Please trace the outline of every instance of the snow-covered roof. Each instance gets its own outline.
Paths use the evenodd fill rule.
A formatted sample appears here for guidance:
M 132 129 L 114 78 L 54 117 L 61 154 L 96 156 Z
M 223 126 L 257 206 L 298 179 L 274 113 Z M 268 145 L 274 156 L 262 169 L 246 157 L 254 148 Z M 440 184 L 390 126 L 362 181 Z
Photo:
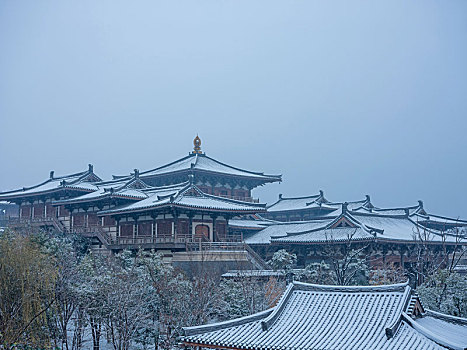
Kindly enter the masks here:
M 76 197 L 62 200 L 54 201 L 53 204 L 58 205 L 85 203 L 102 200 L 106 198 L 118 198 L 134 200 L 141 200 L 149 196 L 143 191 L 149 188 L 147 185 L 136 176 L 116 180 L 112 180 L 93 184 L 95 191 Z
M 420 331 L 426 333 L 428 337 L 432 336 L 436 339 L 443 339 L 445 343 L 450 344 L 460 349 L 467 349 L 467 320 L 463 318 L 450 316 L 429 310 L 426 310 L 426 312 L 421 318 L 416 318 L 413 322 L 418 325 Z
M 145 192 L 149 197 L 137 202 L 117 208 L 99 212 L 98 215 L 113 215 L 134 212 L 141 212 L 169 206 L 170 207 L 189 208 L 193 209 L 214 211 L 221 212 L 230 212 L 253 213 L 265 211 L 265 204 L 255 203 L 249 203 L 207 194 L 203 192 L 194 184 L 188 182 L 186 183 L 170 186 L 161 187 Z
M 102 180 L 93 172 L 93 166 L 90 164 L 87 170 L 85 171 L 68 175 L 59 176 L 55 176 L 52 170 L 48 179 L 37 185 L 20 189 L 4 192 L 0 192 L 0 200 L 7 200 L 24 197 L 28 197 L 53 192 L 64 189 L 73 189 L 83 191 L 94 191 L 98 188 L 93 184 Z
M 432 336 L 428 336 L 412 325 L 413 320 L 408 305 L 412 297 L 411 289 L 406 283 L 383 286 L 325 286 L 293 282 L 287 288 L 279 303 L 273 308 L 253 315 L 218 323 L 194 327 L 186 327 L 182 329 L 184 344 L 190 346 L 241 349 L 281 349 L 285 350 L 326 349 L 370 349 L 374 350 L 387 349 L 442 349 L 438 342 L 449 348 L 456 349 L 455 344 L 447 343 Z
M 326 229 L 318 230 L 301 234 L 293 235 L 289 235 L 285 237 L 273 237 L 272 240 L 274 242 L 291 243 L 307 243 L 314 242 L 312 243 L 329 242 L 342 242 L 347 241 L 350 239 L 353 241 L 369 241 L 374 239 L 374 235 L 373 235 L 362 227 L 350 228 L 352 227 L 340 227 L 332 229 Z
M 388 241 L 411 242 L 422 240 L 429 243 L 458 243 L 467 242 L 466 238 L 460 241 L 460 237 L 434 229 L 425 227 L 414 221 L 410 215 L 388 215 L 377 212 L 368 213 L 348 210 L 347 204 L 343 204 L 337 215 L 305 221 L 276 223 L 268 226 L 258 232 L 245 236 L 245 242 L 249 244 L 290 243 L 298 243 L 296 244 L 348 241 L 362 241 L 366 240 L 379 241 Z
M 335 215 L 335 212 L 345 203 L 349 211 L 359 211 L 370 212 L 380 210 L 371 204 L 370 196 L 366 194 L 365 199 L 361 200 L 345 202 L 336 202 L 330 201 L 324 197 L 324 192 L 320 189 L 319 194 L 301 197 L 285 197 L 280 194 L 278 201 L 267 207 L 269 213 L 273 213 L 308 210 L 312 210 L 319 217 Z
M 245 278 L 245 277 L 249 278 L 272 277 L 281 277 L 285 275 L 285 272 L 280 270 L 276 271 L 272 270 L 229 270 L 229 271 L 221 275 L 221 277 L 226 278 Z
M 333 220 L 331 219 L 323 219 L 319 220 L 296 222 L 283 222 L 270 225 L 260 231 L 244 237 L 245 243 L 250 244 L 270 244 L 272 239 L 281 237 L 285 237 L 289 234 L 300 233 L 308 231 L 311 231 L 324 226 Z
M 265 183 L 270 182 L 276 182 L 281 181 L 281 175 L 268 175 L 261 172 L 254 172 L 234 167 L 218 161 L 202 153 L 190 153 L 189 155 L 166 165 L 142 172 L 140 174 L 142 178 L 146 178 L 167 175 L 182 172 L 190 172 L 198 171 L 207 173 L 211 173 L 227 175 L 238 177 L 251 178 L 259 180 Z M 115 176 L 113 177 L 117 178 L 120 176 Z
M 431 228 L 443 231 L 456 230 L 467 230 L 467 221 L 457 218 L 453 218 L 432 214 L 424 211 L 422 212 L 416 212 L 411 215 L 411 219 L 422 225 Z
M 284 212 L 300 210 L 321 209 L 329 212 L 324 215 L 334 215 L 334 211 L 338 209 L 344 204 L 346 204 L 349 211 L 365 213 L 377 213 L 389 215 L 400 215 L 427 214 L 423 209 L 423 202 L 419 201 L 418 205 L 413 206 L 390 208 L 381 208 L 374 205 L 373 204 L 369 195 L 366 195 L 364 200 L 362 200 L 343 202 L 330 201 L 324 197 L 324 193 L 320 189 L 319 194 L 301 197 L 285 197 L 280 194 L 279 196 L 279 200 L 267 207 L 270 213 Z M 318 215 L 323 216 L 322 210 Z
M 229 270 L 229 271 L 221 275 L 221 277 L 226 278 L 253 278 L 274 277 L 285 277 L 287 274 L 287 272 L 283 270 Z M 304 272 L 304 269 L 293 269 L 289 271 L 295 275 L 297 275 Z
M 279 222 L 273 220 L 261 219 L 256 220 L 252 219 L 232 219 L 230 220 L 229 221 L 229 226 L 233 228 L 246 229 L 250 229 L 257 230 L 262 229 L 268 226 L 279 223 Z
M 282 212 L 299 210 L 310 209 L 316 208 L 331 211 L 337 209 L 336 207 L 330 206 L 326 203 L 329 203 L 324 196 L 323 190 L 318 193 L 320 194 L 300 197 L 283 197 L 281 193 L 279 196 L 279 200 L 267 207 L 268 212 Z

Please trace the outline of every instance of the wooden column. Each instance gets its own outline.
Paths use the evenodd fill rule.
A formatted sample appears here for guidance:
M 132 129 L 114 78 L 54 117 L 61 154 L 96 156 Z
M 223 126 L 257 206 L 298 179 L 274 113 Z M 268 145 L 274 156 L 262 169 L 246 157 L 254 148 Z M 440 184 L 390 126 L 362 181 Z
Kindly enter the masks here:
M 402 269 L 403 271 L 404 269 L 404 253 L 405 253 L 403 248 L 400 246 L 399 245 L 400 261 L 400 265 Z
M 172 229 L 173 233 L 174 240 L 176 240 L 178 231 L 178 219 L 179 215 L 177 211 L 173 211 L 173 231 Z
M 138 219 L 135 215 L 135 217 L 133 217 L 134 222 L 133 227 L 133 238 L 137 238 L 135 237 L 138 236 Z
M 189 220 L 189 234 L 192 238 L 194 237 L 193 228 L 193 214 L 191 213 L 188 214 Z
M 226 214 L 227 215 L 224 215 L 226 222 L 226 235 L 231 235 L 231 231 L 229 223 L 230 217 L 231 219 L 230 215 Z
M 215 236 L 217 236 L 216 227 L 216 221 L 217 215 L 211 215 L 212 221 L 213 221 L 212 228 L 213 226 L 212 231 L 213 231 L 212 236 L 213 237 L 212 240 L 214 242 L 219 241 L 218 237 Z

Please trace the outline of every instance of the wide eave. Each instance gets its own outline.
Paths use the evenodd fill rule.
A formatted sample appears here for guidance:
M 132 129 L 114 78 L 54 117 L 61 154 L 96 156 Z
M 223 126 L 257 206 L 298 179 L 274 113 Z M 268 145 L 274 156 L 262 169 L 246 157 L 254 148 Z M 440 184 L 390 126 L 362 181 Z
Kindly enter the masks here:
M 3 192 L 0 193 L 0 200 L 9 201 L 14 201 L 23 199 L 34 198 L 50 194 L 53 194 L 61 192 L 72 191 L 78 193 L 87 193 L 95 191 L 97 188 L 93 183 L 101 181 L 99 177 L 93 173 L 93 169 L 91 165 L 87 171 L 57 177 L 53 176 L 53 172 L 51 172 L 49 179 L 37 185 L 29 187 L 25 187 L 21 189 Z
M 382 286 L 326 286 L 292 282 L 287 288 L 278 304 L 273 308 L 253 315 L 218 323 L 199 326 L 182 328 L 182 339 L 183 345 L 225 349 L 279 349 L 290 350 L 335 349 L 405 349 L 412 348 L 428 350 L 440 349 L 439 345 L 452 349 L 465 348 L 465 338 L 459 337 L 454 341 L 436 334 L 425 324 L 417 323 L 420 316 L 425 317 L 425 310 L 407 283 Z M 461 332 L 465 332 L 467 323 L 466 319 L 448 320 L 456 323 Z
M 207 154 L 190 153 L 189 155 L 166 165 L 160 167 L 145 171 L 140 174 L 142 178 L 161 178 L 170 177 L 187 174 L 200 175 L 218 176 L 229 177 L 237 179 L 242 179 L 252 181 L 258 185 L 262 184 L 282 181 L 282 175 L 270 175 L 259 172 L 255 172 L 242 169 L 228 165 L 205 155 Z M 121 176 L 114 176 L 114 178 L 118 178 Z
M 99 212 L 98 215 L 121 215 L 162 210 L 166 208 L 176 208 L 194 211 L 200 211 L 224 213 L 236 213 L 249 214 L 265 212 L 265 204 L 245 202 L 211 195 L 204 193 L 195 185 L 190 183 L 163 187 L 147 193 L 149 197 L 132 204 L 109 210 Z

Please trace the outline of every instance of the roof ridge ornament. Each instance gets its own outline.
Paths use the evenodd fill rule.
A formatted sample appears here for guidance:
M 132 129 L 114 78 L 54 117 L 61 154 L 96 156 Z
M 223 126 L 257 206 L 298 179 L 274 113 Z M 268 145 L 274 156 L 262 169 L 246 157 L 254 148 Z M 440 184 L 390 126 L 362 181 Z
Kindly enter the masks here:
M 54 170 L 50 171 L 50 179 L 54 179 L 54 171 L 52 171 Z
M 192 186 L 194 183 L 194 176 L 193 174 L 189 174 L 188 177 L 189 182 Z
M 371 199 L 370 195 L 366 194 L 368 195 L 365 195 L 365 201 L 364 205 L 366 208 L 367 209 L 371 212 L 373 212 L 374 207 L 375 208 L 373 204 L 371 203 Z
M 344 202 L 343 204 L 342 202 L 342 214 L 343 214 L 347 213 L 348 209 L 348 202 Z
M 194 138 L 193 143 L 194 147 L 192 153 L 193 154 L 203 154 L 203 152 L 201 150 L 201 140 L 198 135 Z

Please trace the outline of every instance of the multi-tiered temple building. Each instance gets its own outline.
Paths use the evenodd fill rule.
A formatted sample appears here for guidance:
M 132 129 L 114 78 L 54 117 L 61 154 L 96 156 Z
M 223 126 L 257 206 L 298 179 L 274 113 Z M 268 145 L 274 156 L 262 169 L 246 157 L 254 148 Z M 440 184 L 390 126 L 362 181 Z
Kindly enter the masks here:
M 411 262 L 415 247 L 422 239 L 424 244 L 454 252 L 460 246 L 465 245 L 465 231 L 467 221 L 433 215 L 426 212 L 421 201 L 415 206 L 396 208 L 380 208 L 374 205 L 369 196 L 359 201 L 349 202 L 334 202 L 327 199 L 322 191 L 312 196 L 289 198 L 279 195 L 279 200 L 268 206 L 253 198 L 252 191 L 256 187 L 282 180 L 280 175 L 272 175 L 240 169 L 211 158 L 201 151 L 201 140 L 196 136 L 193 151 L 186 156 L 169 164 L 142 172 L 136 169 L 129 175 L 117 176 L 105 181 L 94 173 L 92 165 L 85 171 L 65 176 L 56 176 L 52 170 L 48 179 L 37 185 L 0 193 L 0 200 L 17 204 L 17 217 L 10 217 L 9 226 L 16 229 L 27 228 L 45 229 L 80 234 L 92 238 L 94 247 L 114 252 L 125 248 L 136 249 L 153 249 L 169 252 L 197 249 L 207 244 L 234 249 L 240 246 L 248 251 L 258 268 L 265 265 L 250 247 L 267 259 L 276 250 L 283 248 L 297 253 L 300 266 L 321 259 L 319 252 L 329 245 L 358 244 L 371 245 L 380 255 L 385 262 L 394 262 L 402 266 Z
M 86 171 L 64 176 L 57 176 L 51 171 L 49 178 L 38 185 L 7 192 L 0 193 L 0 201 L 7 201 L 18 205 L 18 216 L 10 219 L 9 226 L 16 229 L 29 228 L 43 229 L 82 234 L 93 239 L 94 246 L 116 251 L 126 248 L 147 248 L 173 252 L 187 249 L 188 244 L 194 250 L 207 243 L 221 243 L 224 248 L 230 243 L 231 250 L 237 247 L 249 250 L 243 243 L 242 233 L 230 228 L 229 222 L 232 218 L 266 212 L 266 205 L 253 198 L 251 192 L 254 188 L 268 183 L 281 181 L 281 175 L 270 175 L 245 170 L 222 163 L 208 156 L 201 151 L 201 140 L 197 136 L 194 141 L 194 149 L 187 156 L 166 165 L 149 170 L 140 172 L 136 169 L 128 176 L 113 176 L 112 180 L 104 181 L 94 173 L 92 164 Z M 249 255 L 255 255 L 252 250 Z

